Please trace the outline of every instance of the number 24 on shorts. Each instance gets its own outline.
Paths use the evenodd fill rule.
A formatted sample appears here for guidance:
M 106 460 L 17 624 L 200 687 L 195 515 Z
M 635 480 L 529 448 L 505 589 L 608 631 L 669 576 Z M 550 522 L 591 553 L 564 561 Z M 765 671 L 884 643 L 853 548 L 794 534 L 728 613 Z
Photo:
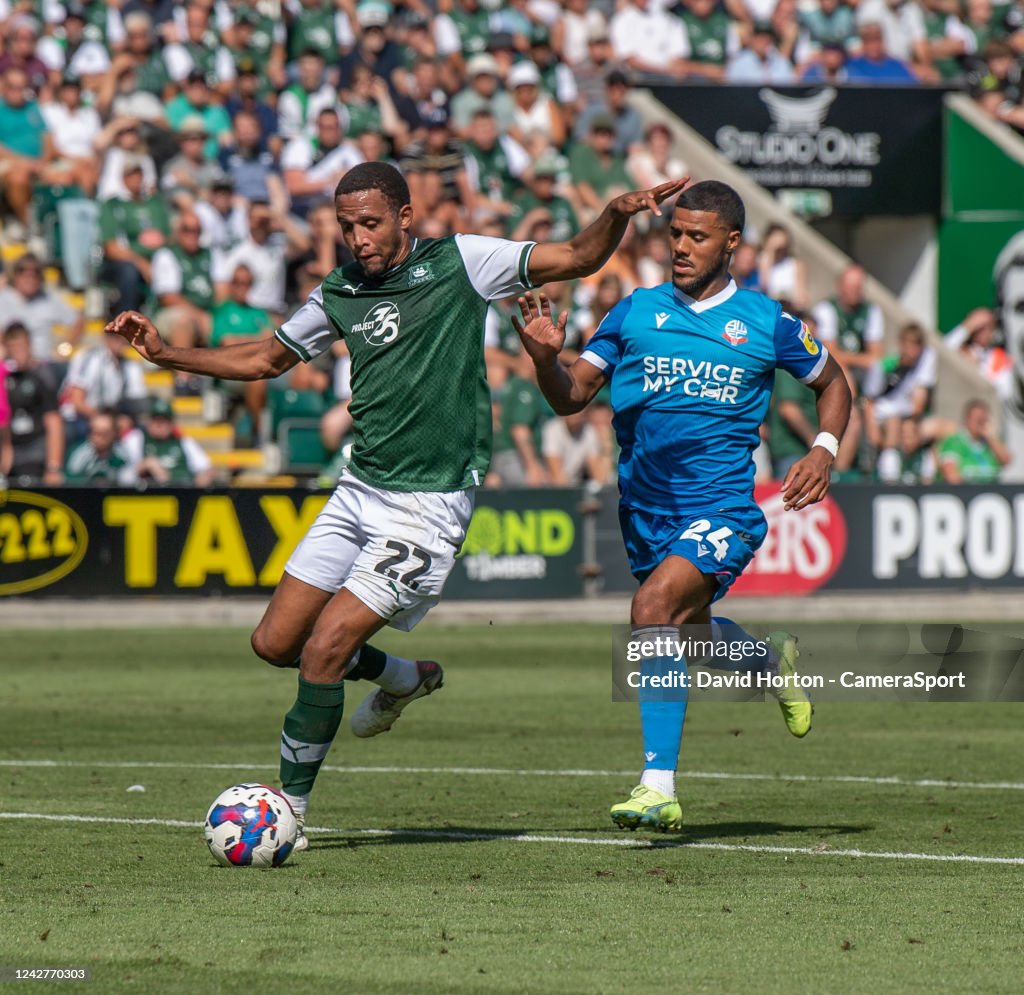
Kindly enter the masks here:
M 713 546 L 715 551 L 714 556 L 716 561 L 721 562 L 728 555 L 729 547 L 726 539 L 734 533 L 727 526 L 708 533 L 711 526 L 710 520 L 702 519 L 694 522 L 681 534 L 680 539 L 690 539 L 696 542 L 699 555 L 706 555 L 709 551 L 704 544 L 705 540 Z
M 431 568 L 433 560 L 430 554 L 421 548 L 393 540 L 385 542 L 385 547 L 395 554 L 386 558 L 378 563 L 374 568 L 375 572 L 389 578 L 397 580 L 410 589 L 416 590 L 418 586 L 417 580 Z M 396 568 L 399 564 L 410 560 L 416 560 L 421 564 L 401 574 Z

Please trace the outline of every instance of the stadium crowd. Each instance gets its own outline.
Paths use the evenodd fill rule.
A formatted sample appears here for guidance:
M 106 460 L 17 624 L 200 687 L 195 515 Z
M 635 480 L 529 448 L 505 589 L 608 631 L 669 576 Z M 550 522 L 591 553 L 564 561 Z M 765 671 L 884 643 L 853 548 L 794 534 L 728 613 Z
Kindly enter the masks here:
M 271 334 L 333 267 L 350 261 L 334 218 L 332 190 L 351 165 L 368 160 L 393 160 L 408 177 L 421 238 L 468 232 L 542 241 L 570 238 L 619 190 L 648 187 L 686 173 L 664 124 L 647 125 L 630 103 L 630 87 L 650 76 L 712 82 L 953 83 L 967 87 L 986 111 L 1024 131 L 1019 79 L 1024 42 L 1024 3 L 945 0 L 618 0 L 437 0 L 288 0 L 175 2 L 171 0 L 0 0 L 0 186 L 4 269 L 0 297 L 0 468 L 12 482 L 208 483 L 233 464 L 213 465 L 196 429 L 228 420 L 235 443 L 284 452 L 283 470 L 329 474 L 344 462 L 349 431 L 347 355 L 341 342 L 326 363 L 298 367 L 279 383 L 219 384 L 146 370 L 100 329 L 109 312 L 144 308 L 171 344 L 218 345 Z M 983 404 L 967 410 L 962 427 L 932 417 L 936 359 L 916 325 L 899 330 L 899 352 L 883 354 L 881 314 L 863 300 L 863 271 L 853 266 L 826 301 L 811 301 L 785 228 L 747 232 L 732 267 L 739 285 L 765 291 L 802 316 L 839 357 L 859 398 L 838 468 L 841 478 L 882 480 L 993 479 L 1008 458 Z M 494 402 L 495 458 L 488 484 L 514 487 L 613 482 L 616 455 L 607 402 L 569 419 L 552 418 L 519 347 L 504 303 L 488 314 L 485 349 Z M 602 273 L 573 285 L 550 285 L 544 291 L 571 314 L 568 349 L 577 352 L 623 294 L 669 279 L 668 246 L 657 218 L 633 226 Z M 757 462 L 762 476 L 780 475 L 816 433 L 811 393 L 781 374 Z M 1010 371 L 990 312 L 977 311 L 947 339 L 1005 391 Z M 84 317 L 99 288 L 103 304 Z

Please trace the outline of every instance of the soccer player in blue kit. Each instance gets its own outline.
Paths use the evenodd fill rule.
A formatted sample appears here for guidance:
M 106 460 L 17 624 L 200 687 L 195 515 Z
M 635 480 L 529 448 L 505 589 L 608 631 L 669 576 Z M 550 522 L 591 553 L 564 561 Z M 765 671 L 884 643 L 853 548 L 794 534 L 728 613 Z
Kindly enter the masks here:
M 760 654 L 748 649 L 740 668 L 793 676 L 797 650 L 794 636 L 775 631 L 762 644 L 729 619 L 711 616 L 710 609 L 746 567 L 766 535 L 766 520 L 755 502 L 753 454 L 770 399 L 776 367 L 785 369 L 815 392 L 820 431 L 807 455 L 793 465 L 782 484 L 785 509 L 794 512 L 823 499 L 829 487 L 830 471 L 849 418 L 852 396 L 840 367 L 802 322 L 765 295 L 737 288 L 729 273 L 730 257 L 740 242 L 746 216 L 742 200 L 732 188 L 714 180 L 686 188 L 676 201 L 669 228 L 673 268 L 671 283 L 633 292 L 610 311 L 571 368 L 559 363 L 568 314 L 553 319 L 547 299 L 518 298 L 523 321 L 512 320 L 536 368 L 539 386 L 558 415 L 581 411 L 608 381 L 619 445 L 620 522 L 631 569 L 640 584 L 631 604 L 632 639 L 678 645 L 680 624 L 710 625 L 712 639 L 759 645 Z M 686 692 L 667 702 L 665 693 L 639 690 L 644 762 L 641 781 L 627 800 L 611 807 L 612 819 L 621 827 L 679 831 L 683 821 L 674 783 L 686 708 Z M 803 737 L 810 729 L 812 707 L 804 690 L 791 685 L 775 692 L 790 733 Z

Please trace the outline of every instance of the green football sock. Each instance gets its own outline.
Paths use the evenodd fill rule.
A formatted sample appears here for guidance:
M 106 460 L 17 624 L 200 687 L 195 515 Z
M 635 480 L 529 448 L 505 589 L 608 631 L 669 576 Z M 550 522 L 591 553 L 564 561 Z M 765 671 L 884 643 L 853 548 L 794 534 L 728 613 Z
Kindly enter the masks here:
M 305 795 L 309 793 L 341 722 L 344 704 L 344 683 L 314 683 L 306 681 L 300 676 L 296 701 L 285 717 L 281 740 L 280 778 L 284 790 L 293 795 Z

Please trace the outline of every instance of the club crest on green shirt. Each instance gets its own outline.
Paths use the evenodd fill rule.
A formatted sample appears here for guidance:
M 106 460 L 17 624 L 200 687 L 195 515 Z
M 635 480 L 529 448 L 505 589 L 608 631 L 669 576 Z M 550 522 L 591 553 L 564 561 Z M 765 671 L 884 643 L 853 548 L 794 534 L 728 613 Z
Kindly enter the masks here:
M 434 274 L 432 268 L 432 263 L 422 263 L 412 267 L 409 272 L 408 281 L 407 286 L 412 287 L 434 280 Z

